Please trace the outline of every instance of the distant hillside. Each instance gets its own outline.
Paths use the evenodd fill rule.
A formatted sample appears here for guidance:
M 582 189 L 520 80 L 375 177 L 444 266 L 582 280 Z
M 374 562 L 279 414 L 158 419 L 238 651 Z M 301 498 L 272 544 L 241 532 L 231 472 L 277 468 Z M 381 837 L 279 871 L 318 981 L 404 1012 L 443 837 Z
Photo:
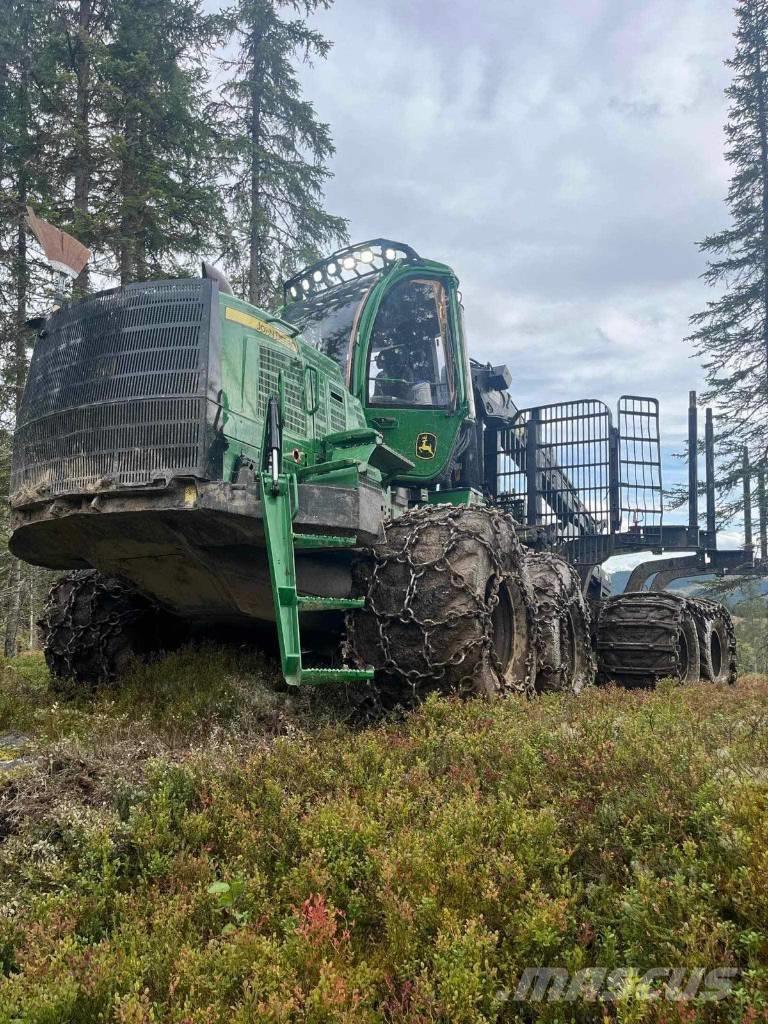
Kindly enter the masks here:
M 681 579 L 673 582 L 668 589 L 691 595 L 695 595 L 705 589 L 708 584 L 716 578 L 712 576 L 695 578 Z M 747 593 L 747 586 L 756 586 L 762 596 L 768 595 L 768 579 L 752 580 L 751 583 L 736 589 L 723 600 L 732 608 L 751 595 Z M 618 594 L 623 592 L 630 576 L 630 570 L 611 572 L 611 578 L 614 594 Z

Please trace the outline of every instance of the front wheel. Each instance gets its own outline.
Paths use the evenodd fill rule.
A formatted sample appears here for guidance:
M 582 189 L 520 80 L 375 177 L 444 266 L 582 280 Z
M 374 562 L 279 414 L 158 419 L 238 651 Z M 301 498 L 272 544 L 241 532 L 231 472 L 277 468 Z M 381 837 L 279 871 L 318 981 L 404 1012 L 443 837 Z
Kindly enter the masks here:
M 382 697 L 396 693 L 402 703 L 411 703 L 430 690 L 490 695 L 515 690 L 532 692 L 536 674 L 535 608 L 522 551 L 512 519 L 499 510 L 483 506 L 438 505 L 411 510 L 385 526 L 385 539 L 356 561 L 353 571 L 355 593 L 366 598 L 366 608 L 348 616 L 348 647 L 353 660 L 360 666 L 373 665 Z

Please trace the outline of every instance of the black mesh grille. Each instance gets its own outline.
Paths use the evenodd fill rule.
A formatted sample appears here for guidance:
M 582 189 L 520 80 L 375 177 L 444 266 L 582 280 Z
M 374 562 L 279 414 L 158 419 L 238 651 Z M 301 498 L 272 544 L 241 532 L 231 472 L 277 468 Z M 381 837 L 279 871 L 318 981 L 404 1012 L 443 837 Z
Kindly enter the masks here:
M 140 284 L 101 294 L 52 315 L 35 346 L 15 436 L 11 490 L 56 494 L 88 490 L 105 477 L 122 486 L 146 484 L 163 477 L 204 474 L 206 395 L 212 286 L 210 281 L 193 280 Z
M 259 404 L 258 408 L 259 416 L 264 416 L 270 396 L 277 394 L 279 389 L 279 374 L 283 373 L 283 384 L 285 391 L 284 421 L 287 430 L 300 437 L 306 434 L 306 418 L 303 405 L 304 393 L 302 366 L 297 360 L 263 343 L 259 350 Z

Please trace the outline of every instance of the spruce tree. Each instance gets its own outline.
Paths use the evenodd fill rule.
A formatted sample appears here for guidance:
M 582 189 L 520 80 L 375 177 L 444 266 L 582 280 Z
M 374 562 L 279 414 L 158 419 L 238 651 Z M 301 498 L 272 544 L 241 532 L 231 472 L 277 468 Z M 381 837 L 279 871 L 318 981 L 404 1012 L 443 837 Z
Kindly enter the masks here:
M 768 465 L 768 0 L 738 0 L 735 8 L 737 19 L 735 55 L 725 63 L 733 70 L 733 80 L 726 92 L 730 105 L 726 127 L 726 157 L 733 170 L 727 197 L 731 226 L 705 238 L 699 248 L 710 257 L 704 279 L 722 292 L 690 320 L 695 330 L 689 339 L 702 359 L 706 374 L 707 388 L 702 400 L 717 407 L 718 511 L 720 524 L 727 522 L 740 511 L 739 481 L 745 448 L 755 469 Z
M 31 204 L 44 208 L 59 185 L 56 161 L 56 125 L 53 104 L 55 67 L 50 48 L 52 8 L 48 0 L 9 0 L 0 23 L 0 233 L 0 397 L 3 406 L 0 421 L 0 481 L 7 480 L 10 456 L 10 437 L 26 378 L 31 333 L 26 327 L 26 321 L 44 295 L 45 270 L 29 242 L 25 220 L 26 205 Z M 0 564 L 0 578 L 4 585 L 5 653 L 10 656 L 16 652 L 24 568 L 6 553 Z
M 327 213 L 323 207 L 323 188 L 330 175 L 327 162 L 334 152 L 329 126 L 318 120 L 312 103 L 303 98 L 295 63 L 327 57 L 331 44 L 305 20 L 318 9 L 330 8 L 331 0 L 239 0 L 226 14 L 237 44 L 237 57 L 222 62 L 229 78 L 222 87 L 221 116 L 231 175 L 227 189 L 232 225 L 225 260 L 240 293 L 252 303 L 269 307 L 279 299 L 279 283 L 284 277 L 347 238 L 346 220 Z
M 104 95 L 100 71 L 113 13 L 111 0 L 57 0 L 56 15 L 52 45 L 55 49 L 59 69 L 58 108 L 61 131 L 61 170 L 65 185 L 57 198 L 55 223 L 97 252 L 103 246 L 105 233 L 94 211 L 94 200 L 98 194 L 99 182 L 103 181 L 106 152 L 100 101 Z M 91 267 L 89 262 L 74 283 L 74 296 L 79 297 L 89 292 Z
M 188 272 L 222 226 L 222 204 L 216 180 L 217 168 L 214 131 L 207 88 L 207 55 L 216 31 L 217 19 L 202 14 L 197 0 L 112 0 L 111 34 L 99 58 L 100 115 L 106 139 L 102 194 L 91 199 L 103 234 L 111 247 L 121 283 Z

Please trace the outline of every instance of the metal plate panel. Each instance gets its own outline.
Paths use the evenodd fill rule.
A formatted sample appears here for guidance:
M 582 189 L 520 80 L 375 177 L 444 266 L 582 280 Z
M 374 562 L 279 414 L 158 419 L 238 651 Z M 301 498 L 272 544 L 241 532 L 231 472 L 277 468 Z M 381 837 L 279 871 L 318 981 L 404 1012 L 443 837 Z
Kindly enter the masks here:
M 206 395 L 213 282 L 193 279 L 128 285 L 62 308 L 49 318 L 36 343 L 15 433 L 11 488 L 14 493 L 49 495 L 87 491 L 105 479 L 117 486 L 135 486 L 178 475 L 205 475 Z

